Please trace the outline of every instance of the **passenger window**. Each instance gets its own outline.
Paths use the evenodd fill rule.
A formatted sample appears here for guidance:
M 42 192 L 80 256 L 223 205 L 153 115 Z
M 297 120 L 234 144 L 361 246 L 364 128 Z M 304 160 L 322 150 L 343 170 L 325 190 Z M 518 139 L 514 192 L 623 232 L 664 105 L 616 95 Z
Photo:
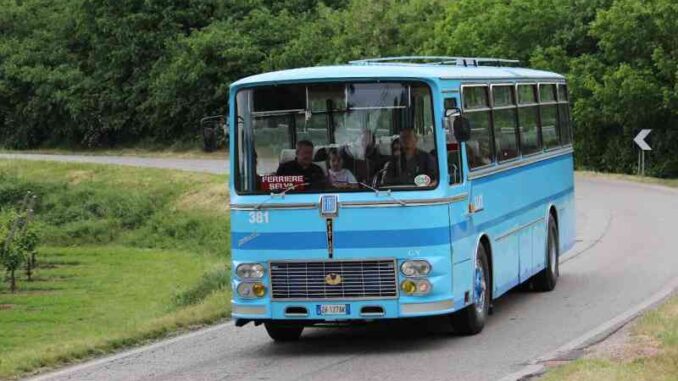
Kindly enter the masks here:
M 520 104 L 537 104 L 536 95 L 536 85 L 518 85 L 518 96 Z
M 561 138 L 561 145 L 567 145 L 571 144 L 572 136 L 572 130 L 570 116 L 570 112 L 569 108 L 567 87 L 563 84 L 559 84 L 557 88 L 558 90 L 558 110 Z
M 562 84 L 559 84 L 558 87 L 558 101 L 561 102 L 568 102 L 568 94 L 566 85 Z
M 541 144 L 539 134 L 539 113 L 536 95 L 536 85 L 518 85 L 518 94 L 519 106 L 518 110 L 519 132 L 521 143 L 521 150 L 523 154 L 527 155 L 541 151 Z
M 516 108 L 513 90 L 513 86 L 492 86 L 493 100 L 493 123 L 495 143 L 498 161 L 505 161 L 517 157 L 519 153 L 516 132 Z
M 543 144 L 546 149 L 550 149 L 556 147 L 560 144 L 558 113 L 556 101 L 556 86 L 553 84 L 541 84 L 539 88 L 540 109 L 541 115 L 541 128 Z
M 543 103 L 549 102 L 553 102 L 556 100 L 555 95 L 555 85 L 550 84 L 546 84 L 546 85 L 543 84 L 539 86 L 540 96 L 540 102 Z
M 550 105 L 541 105 L 541 127 L 544 146 L 547 149 L 553 148 L 559 146 L 559 135 L 557 129 L 557 112 L 555 103 Z
M 558 108 L 559 122 L 561 138 L 561 145 L 567 145 L 571 144 L 571 139 L 572 135 L 571 128 L 571 124 L 569 112 L 569 104 L 565 103 L 559 103 Z
M 490 126 L 490 113 L 488 91 L 487 86 L 474 86 L 472 87 L 464 87 L 463 92 L 464 110 L 466 118 L 470 121 L 471 133 L 470 139 L 466 143 L 466 149 L 468 164 L 471 169 L 480 167 L 493 163 L 493 156 Z

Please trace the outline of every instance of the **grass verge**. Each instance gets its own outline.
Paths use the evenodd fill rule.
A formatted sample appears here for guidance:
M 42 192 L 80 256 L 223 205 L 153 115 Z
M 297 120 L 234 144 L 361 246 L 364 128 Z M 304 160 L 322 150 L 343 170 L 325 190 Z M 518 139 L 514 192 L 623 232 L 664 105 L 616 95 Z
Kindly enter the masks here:
M 34 222 L 42 240 L 38 253 L 38 267 L 33 281 L 20 280 L 18 293 L 11 294 L 6 284 L 0 284 L 0 378 L 12 378 L 37 370 L 108 352 L 181 329 L 216 321 L 228 316 L 230 307 L 228 218 L 226 208 L 228 196 L 224 176 L 101 165 L 0 160 L 0 209 L 13 208 L 28 190 L 38 195 Z
M 602 357 L 592 358 L 583 358 L 551 370 L 541 379 L 545 381 L 572 381 L 595 380 L 599 381 L 636 380 L 660 381 L 665 380 L 676 380 L 678 376 L 678 296 L 675 296 L 658 309 L 649 312 L 635 322 L 631 328 L 630 336 L 621 349 Z
M 678 179 L 667 179 L 652 177 L 645 177 L 633 175 L 621 174 L 605 173 L 589 171 L 577 171 L 577 174 L 587 177 L 594 177 L 614 179 L 636 182 L 647 184 L 661 185 L 671 187 L 678 188 Z

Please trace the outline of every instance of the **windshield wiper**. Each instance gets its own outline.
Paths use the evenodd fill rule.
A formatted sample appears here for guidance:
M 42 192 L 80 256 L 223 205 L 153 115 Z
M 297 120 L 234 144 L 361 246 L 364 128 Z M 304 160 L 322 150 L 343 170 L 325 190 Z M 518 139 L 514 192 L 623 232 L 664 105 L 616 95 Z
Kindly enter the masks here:
M 406 206 L 406 203 L 402 200 L 399 199 L 395 197 L 391 194 L 391 189 L 387 189 L 386 191 L 379 190 L 379 189 L 366 184 L 361 182 L 356 183 L 366 188 L 374 191 L 377 197 L 379 197 L 382 193 L 386 195 L 388 197 L 395 201 L 402 206 Z
M 269 198 L 266 199 L 260 203 L 255 206 L 254 209 L 256 210 L 260 209 L 263 205 L 273 199 L 278 198 L 284 198 L 287 192 L 291 191 L 299 187 L 304 186 L 310 185 L 310 183 L 301 183 L 297 184 L 294 184 L 277 193 L 275 192 L 271 192 Z

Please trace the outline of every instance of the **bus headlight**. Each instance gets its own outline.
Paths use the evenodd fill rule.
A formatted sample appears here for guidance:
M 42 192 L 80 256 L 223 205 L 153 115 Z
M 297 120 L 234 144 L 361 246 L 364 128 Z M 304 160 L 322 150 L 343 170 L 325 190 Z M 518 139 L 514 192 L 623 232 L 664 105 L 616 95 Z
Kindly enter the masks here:
M 408 260 L 403 262 L 400 269 L 401 269 L 402 274 L 408 277 L 418 277 L 425 276 L 429 274 L 431 270 L 431 266 L 429 262 L 424 260 Z
M 237 266 L 236 271 L 236 275 L 241 279 L 262 279 L 265 273 L 265 269 L 263 265 L 256 263 L 244 263 Z
M 400 289 L 407 295 L 417 295 L 419 296 L 429 294 L 432 288 L 431 284 L 427 279 L 415 280 L 407 279 L 401 282 Z
M 266 287 L 262 283 L 258 282 L 251 283 L 249 282 L 243 282 L 238 285 L 236 290 L 238 295 L 242 298 L 249 299 L 259 297 L 263 297 L 266 293 Z

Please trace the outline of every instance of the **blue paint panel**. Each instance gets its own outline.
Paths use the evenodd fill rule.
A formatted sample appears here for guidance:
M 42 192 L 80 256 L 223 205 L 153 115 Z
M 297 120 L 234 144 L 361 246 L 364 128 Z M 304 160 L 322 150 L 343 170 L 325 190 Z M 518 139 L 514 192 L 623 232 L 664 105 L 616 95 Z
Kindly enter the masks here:
M 562 208 L 567 211 L 573 209 L 573 188 L 572 155 L 563 155 L 527 166 L 474 180 L 471 184 L 471 196 L 483 195 L 485 210 L 472 215 L 470 221 L 463 221 L 458 224 L 470 224 L 475 234 L 485 233 L 489 235 L 492 247 L 494 280 L 493 284 L 494 298 L 498 297 L 519 283 L 545 267 L 546 222 L 548 206 L 552 203 L 559 212 Z M 574 239 L 567 233 L 574 230 L 565 228 L 561 235 L 561 244 Z M 569 226 L 569 213 L 559 214 L 559 222 L 564 223 L 564 227 Z M 520 237 L 527 234 L 532 238 Z
M 449 244 L 448 226 L 425 229 L 356 231 L 334 231 L 335 249 L 354 248 L 380 248 L 426 246 L 432 246 L 444 244 Z M 232 232 L 233 249 L 241 250 L 306 250 L 327 248 L 327 242 L 326 231 L 320 232 L 271 233 L 241 232 Z

